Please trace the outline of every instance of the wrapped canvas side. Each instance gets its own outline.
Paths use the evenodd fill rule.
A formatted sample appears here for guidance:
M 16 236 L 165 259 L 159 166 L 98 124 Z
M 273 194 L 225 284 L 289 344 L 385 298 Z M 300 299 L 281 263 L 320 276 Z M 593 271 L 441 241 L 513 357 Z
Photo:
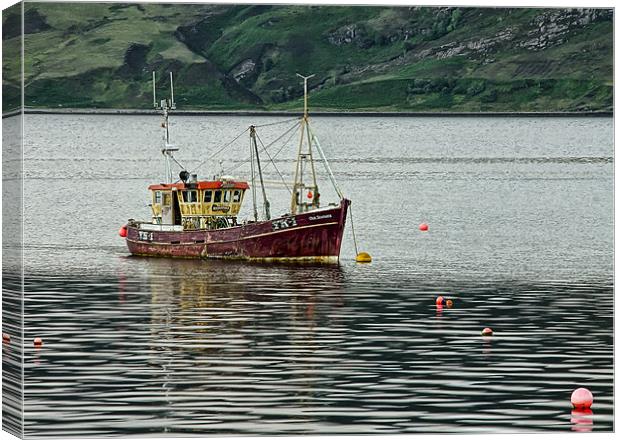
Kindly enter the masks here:
M 16 436 L 23 437 L 23 269 L 23 124 L 22 100 L 23 44 L 23 3 L 20 2 L 2 11 L 2 107 L 3 112 L 2 125 L 2 330 L 3 334 L 2 353 L 2 429 Z

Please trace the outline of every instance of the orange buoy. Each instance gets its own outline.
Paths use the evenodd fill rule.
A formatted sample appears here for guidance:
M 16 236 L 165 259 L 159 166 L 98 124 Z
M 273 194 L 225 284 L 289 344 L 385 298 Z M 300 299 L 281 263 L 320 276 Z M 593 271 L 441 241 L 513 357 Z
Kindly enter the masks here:
M 127 225 L 123 225 L 119 230 L 119 236 L 124 238 L 127 237 Z
M 428 231 L 429 228 L 428 225 L 429 224 L 423 223 L 419 225 L 419 230 L 422 231 Z
M 493 335 L 493 332 L 491 328 L 484 328 L 481 333 L 484 336 L 489 336 Z
M 571 396 L 571 403 L 575 409 L 589 409 L 593 402 L 593 396 L 591 392 L 586 388 L 579 388 L 574 390 Z
M 2 335 L 2 339 L 4 343 L 9 343 L 11 339 L 10 335 L 6 333 L 3 333 Z
M 41 338 L 40 337 L 36 337 L 35 339 L 34 337 L 33 343 L 35 347 L 39 347 L 43 345 L 43 342 Z
M 444 299 L 442 296 L 440 296 L 436 298 L 436 305 L 443 305 Z
M 446 299 L 446 305 L 449 309 L 450 308 L 453 306 L 453 301 L 448 299 L 447 301 Z

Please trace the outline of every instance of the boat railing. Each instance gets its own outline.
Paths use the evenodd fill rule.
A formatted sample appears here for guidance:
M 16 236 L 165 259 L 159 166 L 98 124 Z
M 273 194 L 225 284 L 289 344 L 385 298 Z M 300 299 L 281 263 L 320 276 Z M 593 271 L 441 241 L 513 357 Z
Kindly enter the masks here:
M 148 231 L 173 232 L 177 232 L 185 230 L 182 225 L 152 223 L 152 222 L 132 220 L 129 223 L 130 226 L 136 227 L 141 230 Z

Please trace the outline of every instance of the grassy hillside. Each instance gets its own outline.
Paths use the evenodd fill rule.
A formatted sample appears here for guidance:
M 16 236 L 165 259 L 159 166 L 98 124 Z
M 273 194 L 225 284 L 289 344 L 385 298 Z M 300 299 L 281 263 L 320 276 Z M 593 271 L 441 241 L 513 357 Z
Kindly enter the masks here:
M 158 72 L 158 87 L 165 91 L 167 71 L 174 71 L 178 108 L 213 109 L 292 109 L 301 107 L 301 87 L 295 73 L 317 74 L 311 81 L 313 109 L 446 111 L 583 111 L 612 109 L 612 39 L 613 17 L 610 9 L 545 9 L 298 6 L 52 3 L 27 3 L 25 7 L 25 103 L 34 107 L 101 107 L 148 108 L 151 102 L 150 71 Z M 19 15 L 8 9 L 3 14 L 3 83 L 5 111 L 19 104 Z

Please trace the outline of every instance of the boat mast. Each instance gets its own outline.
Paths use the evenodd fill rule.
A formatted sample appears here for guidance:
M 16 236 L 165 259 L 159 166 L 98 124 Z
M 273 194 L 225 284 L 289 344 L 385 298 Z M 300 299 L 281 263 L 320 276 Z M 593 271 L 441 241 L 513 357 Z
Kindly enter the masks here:
M 173 153 L 179 150 L 170 143 L 169 118 L 169 112 L 176 109 L 176 105 L 174 101 L 173 78 L 173 73 L 170 71 L 170 85 L 171 95 L 170 99 L 164 99 L 157 103 L 155 86 L 156 78 L 155 70 L 152 72 L 153 94 L 153 100 L 154 108 L 163 112 L 163 122 L 161 125 L 164 130 L 164 146 L 161 151 L 165 158 L 165 183 L 173 183 L 172 170 L 172 162 L 178 163 L 174 157 Z
M 312 139 L 310 135 L 308 109 L 308 80 L 316 75 L 304 76 L 299 74 L 296 75 L 304 80 L 304 112 L 301 123 L 300 128 L 301 133 L 298 150 L 291 202 L 291 213 L 293 215 L 313 209 L 319 208 L 319 195 L 312 153 Z M 311 184 L 304 184 L 304 170 L 308 168 L 303 166 L 305 162 L 310 162 Z M 304 138 L 306 138 L 307 149 L 304 151 Z M 304 196 L 311 200 L 306 203 Z
M 254 125 L 250 125 L 250 130 L 251 144 L 250 148 L 253 148 L 256 159 L 257 166 L 262 192 L 263 198 L 264 214 L 266 220 L 270 220 L 270 204 L 267 198 L 261 166 L 260 161 L 258 148 L 256 140 L 256 130 Z M 255 186 L 253 180 L 254 210 L 255 217 L 257 216 L 256 209 L 256 205 Z M 254 173 L 252 170 L 252 179 L 254 179 Z

